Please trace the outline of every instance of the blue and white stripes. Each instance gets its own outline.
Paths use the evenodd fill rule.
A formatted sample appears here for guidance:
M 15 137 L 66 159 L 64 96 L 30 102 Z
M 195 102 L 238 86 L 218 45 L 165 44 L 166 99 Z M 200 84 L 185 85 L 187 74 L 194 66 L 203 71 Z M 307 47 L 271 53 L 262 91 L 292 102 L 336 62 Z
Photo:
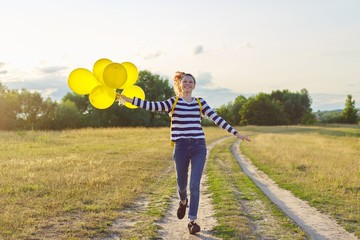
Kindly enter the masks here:
M 203 139 L 205 138 L 203 130 L 201 124 L 201 120 L 200 107 L 198 103 L 195 98 L 189 103 L 179 97 L 178 101 L 173 112 L 171 120 L 171 140 L 175 141 L 181 138 L 186 138 Z M 173 97 L 163 101 L 150 101 L 144 100 L 134 97 L 133 104 L 141 108 L 152 111 L 163 111 L 170 112 L 175 101 L 175 97 Z M 215 112 L 207 103 L 204 99 L 200 98 L 200 100 L 202 107 L 202 114 L 212 120 L 215 124 L 236 136 L 237 132 L 234 128 L 218 115 Z

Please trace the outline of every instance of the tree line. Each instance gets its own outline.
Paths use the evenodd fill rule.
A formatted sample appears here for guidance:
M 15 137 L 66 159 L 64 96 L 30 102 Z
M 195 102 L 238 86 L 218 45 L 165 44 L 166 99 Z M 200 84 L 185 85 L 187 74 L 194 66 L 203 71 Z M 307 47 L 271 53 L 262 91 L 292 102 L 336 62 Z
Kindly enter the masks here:
M 17 90 L 10 90 L 0 82 L 0 130 L 57 130 L 90 127 L 107 127 L 140 126 L 148 127 L 163 126 L 169 126 L 169 117 L 167 113 L 146 111 L 141 109 L 129 109 L 125 107 L 119 107 L 116 101 L 109 109 L 101 110 L 92 107 L 87 97 L 68 92 L 59 103 L 49 98 L 43 99 L 39 92 L 31 92 L 25 89 Z M 307 90 L 303 89 L 298 92 L 291 92 L 287 90 L 280 90 L 274 91 L 269 94 L 263 93 L 247 98 L 240 95 L 232 102 L 223 105 L 216 109 L 217 113 L 232 125 L 277 125 L 310 124 L 316 122 L 316 117 L 311 108 L 311 99 Z M 147 100 L 161 101 L 174 95 L 173 89 L 168 80 L 145 70 L 139 72 L 139 78 L 136 84 L 145 91 Z M 334 121 L 345 123 L 357 123 L 359 119 L 355 103 L 349 94 L 343 114 Z M 214 125 L 210 120 L 204 119 L 204 125 Z
M 359 115 L 359 111 L 355 106 L 355 100 L 352 99 L 352 95 L 347 95 L 347 98 L 345 102 L 345 107 L 343 110 L 323 111 L 319 111 L 315 114 L 317 119 L 322 123 L 341 123 L 354 124 L 358 123 L 360 119 Z

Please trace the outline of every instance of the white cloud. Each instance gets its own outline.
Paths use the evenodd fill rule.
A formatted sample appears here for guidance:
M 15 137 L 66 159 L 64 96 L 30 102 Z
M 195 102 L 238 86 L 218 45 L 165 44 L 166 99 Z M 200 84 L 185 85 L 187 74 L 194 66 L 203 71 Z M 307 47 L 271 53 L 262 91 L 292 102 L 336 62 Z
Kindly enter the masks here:
M 200 72 L 196 78 L 197 82 L 197 87 L 201 88 L 205 88 L 211 86 L 213 84 L 212 81 L 213 78 L 211 73 L 209 72 L 201 72 L 201 74 Z
M 154 53 L 150 53 L 145 56 L 144 55 L 144 59 L 148 60 L 150 59 L 154 59 L 159 57 L 165 54 L 161 51 L 158 51 Z
M 255 48 L 254 44 L 251 44 L 253 43 L 247 41 L 247 42 L 242 43 L 237 46 L 236 48 L 239 49 L 253 49 Z
M 51 66 L 47 67 L 41 68 L 39 70 L 44 73 L 49 74 L 51 74 L 63 71 L 64 70 L 69 69 L 65 66 Z
M 193 51 L 193 54 L 196 55 L 198 55 L 204 52 L 204 47 L 202 45 L 199 45 L 195 46 L 195 47 Z

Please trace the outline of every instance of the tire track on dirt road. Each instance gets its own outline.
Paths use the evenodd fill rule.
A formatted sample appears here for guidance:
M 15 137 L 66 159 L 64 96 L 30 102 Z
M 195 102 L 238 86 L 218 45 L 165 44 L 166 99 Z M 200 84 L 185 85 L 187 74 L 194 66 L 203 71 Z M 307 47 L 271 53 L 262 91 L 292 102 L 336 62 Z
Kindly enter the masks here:
M 316 209 L 310 206 L 304 201 L 296 197 L 291 192 L 281 188 L 271 179 L 264 173 L 258 169 L 241 153 L 239 148 L 240 140 L 238 140 L 232 145 L 231 150 L 234 156 L 245 173 L 264 193 L 270 200 L 274 203 L 290 218 L 308 234 L 313 239 L 320 240 L 324 239 L 339 240 L 355 240 L 359 239 L 355 235 L 348 232 L 327 215 L 321 213 Z

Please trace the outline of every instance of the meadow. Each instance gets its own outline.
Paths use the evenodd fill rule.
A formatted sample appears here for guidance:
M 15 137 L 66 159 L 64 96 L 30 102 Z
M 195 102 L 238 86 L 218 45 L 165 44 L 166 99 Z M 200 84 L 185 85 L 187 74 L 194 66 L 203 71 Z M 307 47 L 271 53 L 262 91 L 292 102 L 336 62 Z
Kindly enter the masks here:
M 121 215 L 121 210 L 132 204 L 134 200 L 140 197 L 144 194 L 157 192 L 159 197 L 166 199 L 166 196 L 172 196 L 175 190 L 175 182 L 172 157 L 172 149 L 169 144 L 169 128 L 110 128 L 108 129 L 87 129 L 63 131 L 24 131 L 0 132 L 0 207 L 0 238 L 11 239 L 42 239 L 46 238 L 79 239 L 104 235 L 114 220 Z M 166 200 L 159 204 L 143 219 L 160 218 L 166 210 Z M 209 141 L 227 134 L 211 127 L 208 136 Z M 152 222 L 148 222 L 148 228 L 144 234 L 152 234 L 155 230 L 151 228 Z
M 171 148 L 169 144 L 168 128 L 111 128 L 107 129 L 89 129 L 58 131 L 22 131 L 0 132 L 0 206 L 0 238 L 9 239 L 42 239 L 47 238 L 76 239 L 103 237 L 109 235 L 109 228 L 114 220 L 125 215 L 123 210 L 130 206 L 135 200 L 146 196 L 150 210 L 137 216 L 132 216 L 133 220 L 141 223 L 136 233 L 149 238 L 156 238 L 156 222 L 166 214 L 170 198 L 175 192 L 175 180 Z M 238 129 L 251 136 L 253 142 L 241 144 L 242 151 L 281 186 L 288 189 L 320 210 L 332 216 L 349 231 L 354 232 L 360 237 L 360 192 L 360 128 L 343 126 L 305 127 L 255 127 L 251 126 Z M 215 127 L 205 127 L 208 143 L 230 134 Z M 222 165 L 232 165 L 231 155 L 224 155 Z M 219 175 L 214 174 L 211 181 L 215 182 L 219 181 Z M 222 145 L 223 149 L 229 149 L 233 138 L 227 145 Z M 286 220 L 282 220 L 286 226 Z
M 332 125 L 328 126 L 298 127 L 250 127 L 246 129 L 253 133 L 251 144 L 246 144 L 241 145 L 242 152 L 247 156 L 262 170 L 266 173 L 279 185 L 283 188 L 289 190 L 302 199 L 322 212 L 331 216 L 348 231 L 355 233 L 358 238 L 360 235 L 360 126 L 342 125 Z

